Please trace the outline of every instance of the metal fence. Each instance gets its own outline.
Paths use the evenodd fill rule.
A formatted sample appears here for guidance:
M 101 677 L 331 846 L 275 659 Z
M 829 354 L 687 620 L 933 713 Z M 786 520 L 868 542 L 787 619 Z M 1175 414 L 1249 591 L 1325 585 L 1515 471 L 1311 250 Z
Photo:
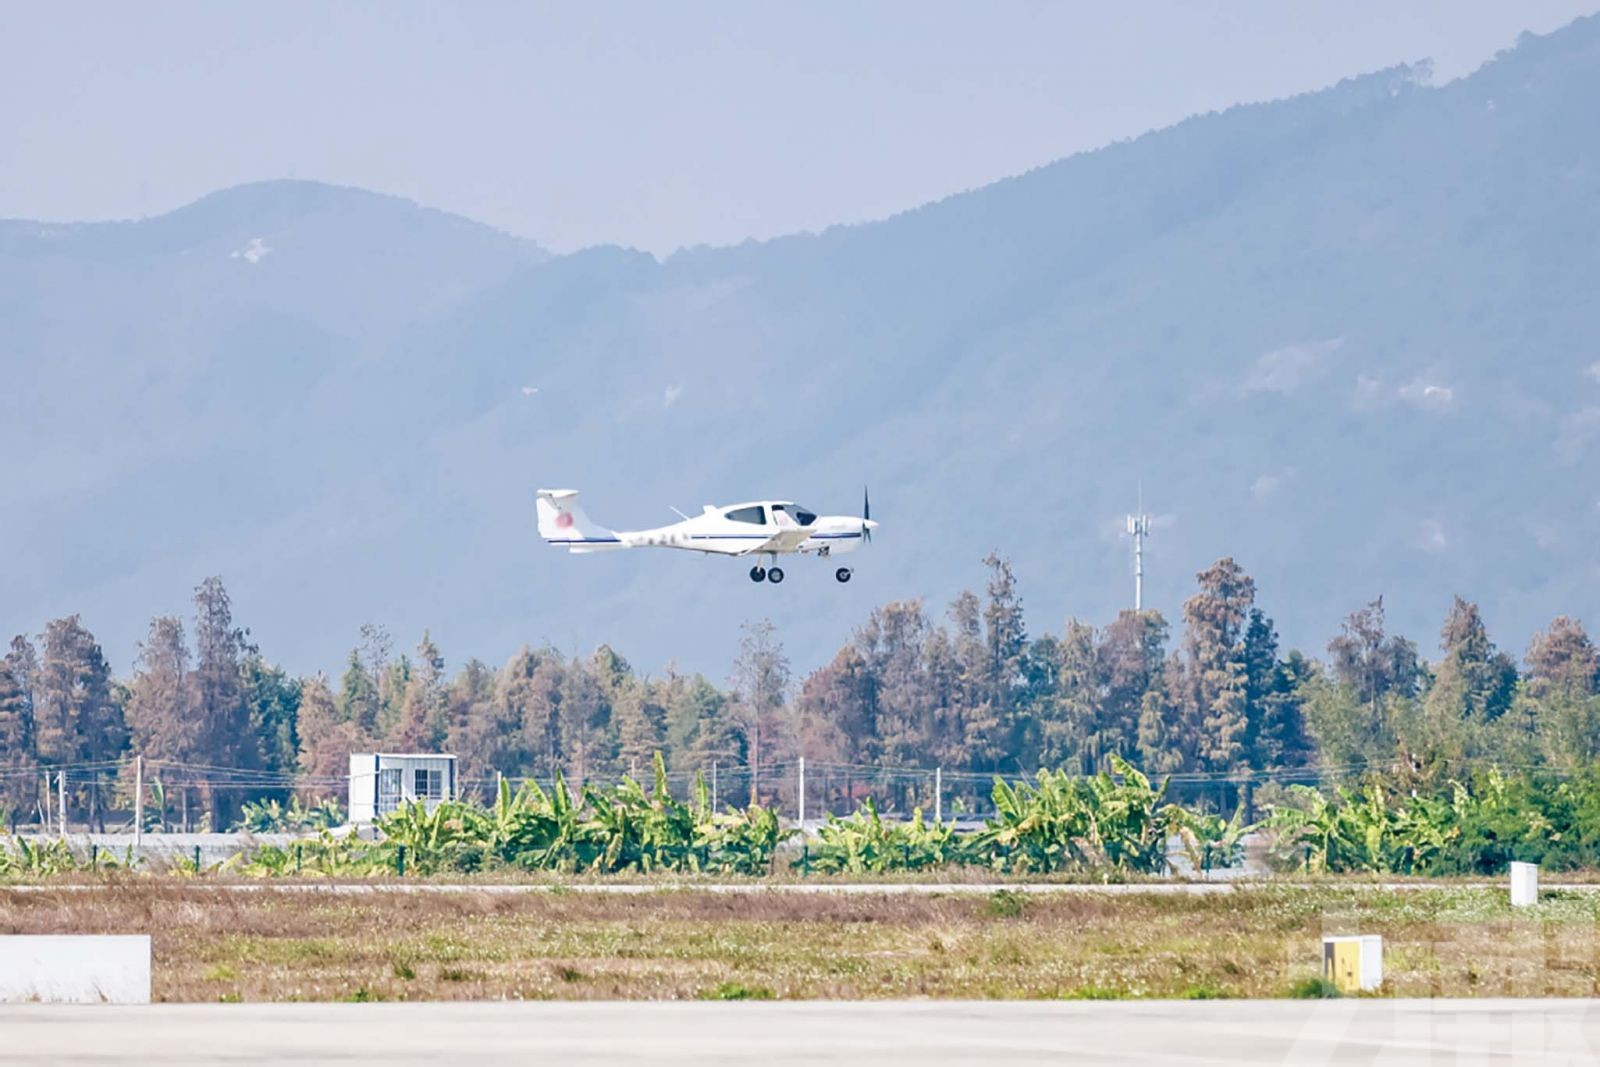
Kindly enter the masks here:
M 36 833 L 201 833 L 230 831 L 240 822 L 245 802 L 332 797 L 342 805 L 349 800 L 349 775 L 322 777 L 133 757 L 122 760 L 19 767 L 0 771 L 0 811 L 8 828 Z M 666 773 L 667 787 L 675 798 L 689 802 L 702 787 L 714 808 L 742 807 L 753 802 L 774 806 L 788 819 L 812 821 L 855 812 L 870 800 L 887 817 L 906 817 L 919 808 L 926 818 L 978 820 L 994 815 L 993 790 L 997 776 L 1007 781 L 1032 780 L 1033 772 L 982 773 L 933 767 L 884 766 L 798 759 L 752 766 L 720 762 Z M 1242 803 L 1253 818 L 1263 789 L 1324 782 L 1361 773 L 1362 767 L 1310 767 L 1284 770 L 1219 774 L 1179 773 L 1166 778 L 1169 800 L 1230 816 Z M 548 791 L 554 787 L 553 777 L 495 777 L 463 778 L 456 783 L 459 795 L 490 803 L 502 780 L 515 789 L 532 780 Z M 649 767 L 626 769 L 648 789 L 653 785 Z M 589 785 L 613 786 L 621 775 L 608 773 L 590 777 Z M 586 783 L 579 777 L 567 776 L 566 786 L 576 792 Z

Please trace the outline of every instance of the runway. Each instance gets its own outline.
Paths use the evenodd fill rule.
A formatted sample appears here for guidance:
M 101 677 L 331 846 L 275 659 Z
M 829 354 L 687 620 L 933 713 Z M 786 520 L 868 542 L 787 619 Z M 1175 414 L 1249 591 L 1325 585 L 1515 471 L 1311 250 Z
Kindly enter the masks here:
M 154 1064 L 303 1065 L 320 1063 L 451 1064 L 513 1061 L 675 1065 L 832 1063 L 945 1065 L 980 1063 L 1033 1064 L 1510 1064 L 1525 1067 L 1598 1063 L 1600 1002 L 1535 1000 L 1338 1000 L 1332 1001 L 1089 1002 L 502 1003 L 193 1005 L 126 1007 L 0 1007 L 0 1063 L 54 1065 Z

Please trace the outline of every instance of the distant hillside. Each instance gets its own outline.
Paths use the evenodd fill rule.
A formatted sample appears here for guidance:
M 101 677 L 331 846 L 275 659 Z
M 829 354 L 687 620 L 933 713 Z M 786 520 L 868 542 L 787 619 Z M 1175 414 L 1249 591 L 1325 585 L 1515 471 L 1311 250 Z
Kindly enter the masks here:
M 1036 627 L 1109 618 L 1132 594 L 1121 520 L 1141 482 L 1158 526 L 1149 546 L 1147 599 L 1174 618 L 1200 567 L 1230 553 L 1254 574 L 1287 642 L 1319 651 L 1342 615 L 1383 592 L 1392 624 L 1430 646 L 1453 592 L 1478 597 L 1494 635 L 1516 649 L 1555 613 L 1600 614 L 1600 488 L 1593 475 L 1600 409 L 1600 19 L 1528 38 L 1471 77 L 1434 89 L 1407 67 L 1353 79 L 1320 93 L 1205 116 L 870 225 L 656 259 L 612 248 L 555 258 L 493 230 L 385 197 L 295 182 L 232 189 L 162 218 L 111 225 L 0 224 L 1 443 L 11 459 L 1 536 L 0 625 L 10 632 L 79 610 L 124 667 L 150 613 L 178 609 L 199 577 L 220 571 L 261 645 L 296 669 L 320 668 L 371 619 L 409 643 L 428 625 L 449 657 L 503 657 L 524 641 L 616 646 L 640 664 L 723 670 L 742 620 L 771 614 L 802 669 L 833 650 L 874 603 L 917 595 L 939 602 L 981 577 L 977 561 L 992 546 L 1012 556 Z M 751 586 L 736 563 L 665 554 L 564 558 L 536 542 L 531 490 L 554 483 L 580 487 L 595 518 L 619 526 L 651 525 L 705 502 L 781 494 L 825 511 L 855 508 L 866 482 L 884 529 L 847 588 L 801 561 L 782 588 Z

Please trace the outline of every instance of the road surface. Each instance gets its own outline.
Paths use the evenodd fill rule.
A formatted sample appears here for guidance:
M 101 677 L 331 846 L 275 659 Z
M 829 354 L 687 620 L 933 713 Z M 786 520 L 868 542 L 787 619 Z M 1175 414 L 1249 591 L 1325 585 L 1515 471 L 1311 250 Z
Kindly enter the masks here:
M 185 1064 L 264 1065 L 540 1063 L 688 1065 L 903 1064 L 925 1067 L 960 1064 L 1383 1064 L 1514 1064 L 1518 1067 L 1594 1064 L 1600 1044 L 1600 1001 L 1400 1001 L 1371 999 L 1330 1001 L 1123 1002 L 901 1002 L 157 1005 L 146 1007 L 69 1007 L 30 1005 L 0 1007 L 0 1063 L 23 1065 Z

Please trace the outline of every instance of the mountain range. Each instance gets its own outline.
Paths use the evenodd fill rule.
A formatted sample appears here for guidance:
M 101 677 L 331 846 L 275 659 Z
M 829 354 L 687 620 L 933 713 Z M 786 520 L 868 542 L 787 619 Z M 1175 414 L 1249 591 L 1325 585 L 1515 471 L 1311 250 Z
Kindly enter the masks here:
M 201 578 L 220 573 L 262 650 L 295 671 L 336 670 L 364 622 L 382 623 L 405 646 L 429 628 L 449 659 L 502 659 L 525 642 L 582 651 L 607 642 L 639 666 L 727 672 L 743 621 L 771 617 L 800 672 L 823 662 L 877 603 L 922 596 L 935 607 L 985 578 L 980 559 L 993 548 L 1012 559 L 1033 628 L 1054 630 L 1069 616 L 1105 623 L 1133 598 L 1125 520 L 1140 495 L 1155 524 L 1146 552 L 1146 602 L 1176 620 L 1199 568 L 1230 554 L 1251 573 L 1286 642 L 1318 654 L 1345 614 L 1383 594 L 1392 625 L 1429 649 L 1454 593 L 1479 601 L 1494 636 L 1514 651 L 1558 613 L 1600 618 L 1600 17 L 1526 37 L 1470 76 L 1434 87 L 1424 63 L 1356 77 L 1319 92 L 1207 114 L 877 222 L 658 258 L 610 246 L 555 257 L 530 241 L 393 197 L 307 182 L 271 181 L 228 189 L 164 216 L 117 223 L 0 222 L 0 516 L 0 625 L 9 635 L 77 611 L 125 671 L 151 615 L 182 612 Z M 531 494 L 539 486 L 577 487 L 596 521 L 623 528 L 658 525 L 705 503 L 788 497 L 824 513 L 856 511 L 866 485 L 881 529 L 846 586 L 823 564 L 795 560 L 783 587 L 751 584 L 740 563 L 663 551 L 569 558 L 537 541 Z

